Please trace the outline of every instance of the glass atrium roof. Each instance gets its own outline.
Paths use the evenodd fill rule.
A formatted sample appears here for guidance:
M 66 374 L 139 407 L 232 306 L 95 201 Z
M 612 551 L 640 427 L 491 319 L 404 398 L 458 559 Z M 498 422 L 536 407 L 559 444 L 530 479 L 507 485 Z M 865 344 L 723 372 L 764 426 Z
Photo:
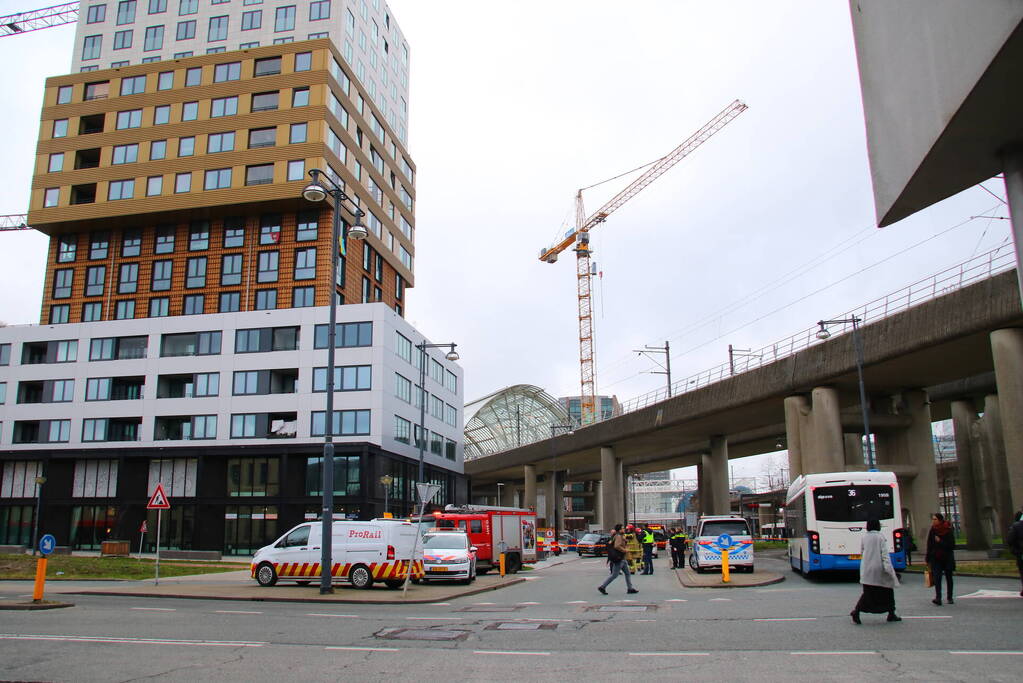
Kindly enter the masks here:
M 532 385 L 520 384 L 505 388 L 465 405 L 464 412 L 465 418 L 465 460 L 471 460 L 551 437 L 551 425 L 569 425 L 569 415 L 561 404 L 541 388 Z

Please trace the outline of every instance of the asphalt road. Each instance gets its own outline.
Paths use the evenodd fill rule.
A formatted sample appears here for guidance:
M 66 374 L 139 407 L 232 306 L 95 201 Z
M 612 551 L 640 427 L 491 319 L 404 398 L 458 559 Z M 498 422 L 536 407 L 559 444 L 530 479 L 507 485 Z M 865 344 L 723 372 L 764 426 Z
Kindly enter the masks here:
M 859 585 L 848 578 L 809 581 L 790 573 L 782 584 L 744 589 L 684 589 L 661 557 L 655 575 L 633 577 L 641 593 L 626 596 L 623 578 L 611 585 L 607 598 L 595 590 L 607 572 L 602 559 L 578 559 L 528 574 L 528 581 L 502 590 L 431 605 L 334 605 L 88 596 L 70 596 L 76 607 L 46 611 L 0 611 L 0 679 L 64 681 L 178 681 L 381 680 L 391 676 L 401 680 L 561 680 L 581 677 L 603 681 L 639 676 L 649 680 L 862 680 L 868 677 L 917 680 L 1019 680 L 1023 649 L 1019 633 L 1023 606 L 1017 581 L 958 577 L 955 606 L 934 607 L 920 577 L 908 575 L 896 598 L 903 623 L 886 623 L 882 615 L 864 615 L 862 627 L 853 625 L 847 615 L 859 594 Z M 0 582 L 0 601 L 18 600 L 32 591 L 29 582 Z M 758 559 L 758 568 L 785 571 L 782 561 Z

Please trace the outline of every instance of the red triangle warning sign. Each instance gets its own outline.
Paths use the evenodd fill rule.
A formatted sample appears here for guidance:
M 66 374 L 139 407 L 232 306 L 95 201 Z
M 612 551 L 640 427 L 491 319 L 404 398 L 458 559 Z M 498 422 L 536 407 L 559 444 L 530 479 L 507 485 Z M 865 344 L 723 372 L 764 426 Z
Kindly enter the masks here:
M 152 495 L 147 505 L 147 509 L 170 509 L 170 505 L 169 500 L 163 488 L 162 483 L 158 483 L 155 491 Z

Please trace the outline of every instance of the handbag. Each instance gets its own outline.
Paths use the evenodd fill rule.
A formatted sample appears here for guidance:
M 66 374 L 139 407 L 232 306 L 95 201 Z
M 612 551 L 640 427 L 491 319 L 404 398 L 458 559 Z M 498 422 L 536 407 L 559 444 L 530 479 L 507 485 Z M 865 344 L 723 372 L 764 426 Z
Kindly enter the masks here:
M 933 579 L 930 567 L 924 569 L 924 583 L 925 587 L 933 587 Z

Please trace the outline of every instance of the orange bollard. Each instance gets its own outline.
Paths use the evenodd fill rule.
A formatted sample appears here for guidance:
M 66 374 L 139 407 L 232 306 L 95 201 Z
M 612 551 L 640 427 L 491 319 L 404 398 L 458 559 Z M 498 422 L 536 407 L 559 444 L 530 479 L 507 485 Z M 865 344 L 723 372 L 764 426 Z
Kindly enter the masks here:
M 43 597 L 47 563 L 47 559 L 44 555 L 37 560 L 37 564 L 34 587 L 33 598 L 33 602 L 37 603 L 41 602 Z
M 728 561 L 729 555 L 729 550 L 722 550 L 721 554 L 722 560 L 722 583 L 730 583 L 730 574 Z
M 501 577 L 505 576 L 506 572 L 505 553 L 501 553 L 499 557 L 499 573 Z

